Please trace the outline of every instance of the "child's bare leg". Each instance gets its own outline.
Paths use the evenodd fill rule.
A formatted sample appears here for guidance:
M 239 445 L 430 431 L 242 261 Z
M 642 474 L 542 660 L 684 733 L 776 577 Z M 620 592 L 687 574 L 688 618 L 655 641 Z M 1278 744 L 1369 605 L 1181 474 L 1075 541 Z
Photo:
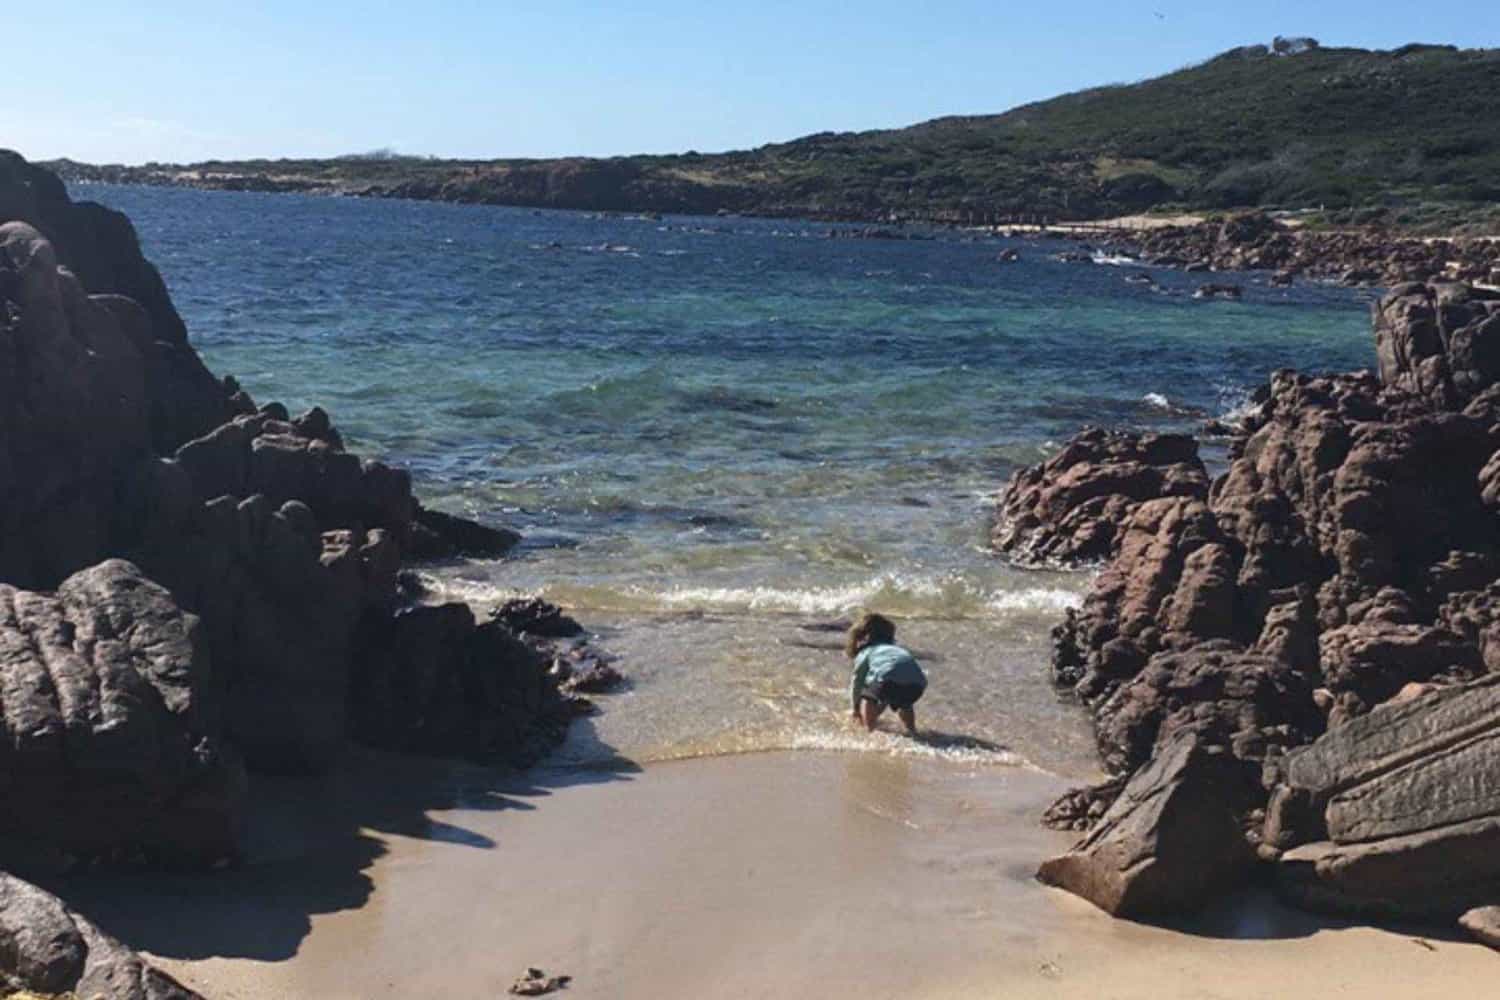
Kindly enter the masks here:
M 898 716 L 908 736 L 916 736 L 916 730 L 914 709 L 910 707 L 898 709 L 897 712 Z
M 863 698 L 860 703 L 861 719 L 868 731 L 873 731 L 876 727 L 877 720 L 887 706 L 883 704 L 868 698 Z

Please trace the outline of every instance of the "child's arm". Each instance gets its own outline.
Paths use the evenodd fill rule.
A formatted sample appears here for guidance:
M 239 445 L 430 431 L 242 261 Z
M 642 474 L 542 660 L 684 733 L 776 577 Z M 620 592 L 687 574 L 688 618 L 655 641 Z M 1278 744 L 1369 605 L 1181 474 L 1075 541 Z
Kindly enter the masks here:
M 860 652 L 856 657 L 850 692 L 851 696 L 851 711 L 857 715 L 859 711 L 860 696 L 864 688 L 868 670 L 868 649 Z

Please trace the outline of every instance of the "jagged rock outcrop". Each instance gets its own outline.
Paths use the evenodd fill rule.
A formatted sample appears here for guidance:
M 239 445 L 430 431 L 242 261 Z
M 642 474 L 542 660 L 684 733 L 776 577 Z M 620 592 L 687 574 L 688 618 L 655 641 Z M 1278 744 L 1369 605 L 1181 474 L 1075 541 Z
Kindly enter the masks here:
M 1446 410 L 1459 409 L 1500 379 L 1500 293 L 1488 292 L 1457 284 L 1432 285 L 1406 284 L 1393 288 L 1375 310 L 1376 354 L 1382 382 L 1431 400 L 1436 407 Z
M 392 616 L 369 616 L 360 630 L 350 693 L 351 733 L 360 743 L 398 751 L 504 761 L 521 767 L 533 763 L 556 744 L 575 712 L 558 690 L 558 680 L 551 671 L 552 657 L 523 641 L 498 618 L 477 624 L 467 605 L 454 603 L 411 608 Z
M 418 506 L 411 524 L 406 543 L 407 557 L 416 560 L 434 560 L 465 556 L 485 558 L 497 558 L 505 555 L 520 542 L 521 536 L 513 531 L 481 524 L 439 511 Z
M 1500 674 L 1465 684 L 1434 689 L 1416 698 L 1387 704 L 1330 732 L 1315 743 L 1290 753 L 1273 772 L 1276 782 L 1265 822 L 1263 841 L 1278 852 L 1278 885 L 1290 898 L 1316 908 L 1375 915 L 1456 921 L 1468 912 L 1500 901 Z
M 141 958 L 84 917 L 72 911 L 49 892 L 0 871 L 0 995 L 23 991 L 42 996 L 72 995 L 81 998 L 115 1000 L 201 1000 L 200 996 L 144 962 Z
M 1324 730 L 1324 718 L 1314 703 L 1312 678 L 1281 659 L 1243 650 L 1227 640 L 1209 640 L 1182 652 L 1164 652 L 1153 657 L 1140 672 L 1117 689 L 1096 711 L 1098 744 L 1106 766 L 1112 773 L 1130 773 L 1150 760 L 1181 733 L 1190 732 L 1202 738 L 1205 745 L 1227 748 L 1238 760 L 1259 761 L 1305 743 Z
M 1096 528 L 1114 538 L 1115 552 L 1095 578 L 1083 603 L 1055 631 L 1054 679 L 1077 694 L 1093 714 L 1103 762 L 1116 779 L 1109 787 L 1070 794 L 1048 816 L 1052 823 L 1073 827 L 1098 815 L 1128 776 L 1145 774 L 1178 740 L 1190 737 L 1244 766 L 1264 769 L 1269 785 L 1248 801 L 1240 817 L 1249 820 L 1275 785 L 1264 832 L 1266 852 L 1284 851 L 1284 881 L 1312 905 L 1337 900 L 1375 912 L 1456 918 L 1463 912 L 1500 901 L 1496 846 L 1500 820 L 1491 784 L 1500 784 L 1500 737 L 1472 734 L 1459 746 L 1451 692 L 1491 691 L 1489 672 L 1500 665 L 1500 520 L 1496 516 L 1500 477 L 1500 303 L 1489 293 L 1444 285 L 1395 288 L 1374 310 L 1380 375 L 1308 376 L 1278 371 L 1229 445 L 1229 465 L 1203 498 L 1176 495 L 1142 496 L 1125 518 Z M 1043 476 L 1025 476 L 1033 495 L 1046 491 Z M 1330 761 L 1347 761 L 1348 774 L 1330 779 Z M 1064 479 L 1068 465 L 1058 462 L 1047 472 Z
M 2 832 L 77 853 L 128 850 L 170 864 L 204 864 L 232 854 L 240 756 L 256 771 L 304 773 L 327 769 L 347 736 L 352 663 L 360 624 L 395 613 L 399 566 L 415 551 L 500 551 L 515 543 L 515 534 L 418 511 L 406 472 L 348 454 L 326 413 L 315 408 L 294 419 L 277 403 L 260 408 L 228 378 L 221 384 L 203 368 L 154 268 L 142 257 L 127 219 L 102 207 L 73 204 L 55 179 L 10 154 L 0 154 L 0 580 L 24 594 L 0 634 L 10 648 L 0 695 L 16 771 L 0 774 L 12 818 Z M 191 623 L 191 651 L 156 672 L 182 691 L 133 686 L 106 699 L 107 720 L 97 715 L 100 694 L 130 663 L 84 641 L 96 611 L 122 636 L 150 637 L 176 619 Z M 511 703 L 478 698 L 469 709 L 499 729 L 516 723 Z M 123 603 L 115 595 L 125 577 L 115 557 L 130 559 L 134 593 L 152 594 L 155 603 Z M 487 654 L 503 665 L 513 650 L 475 640 L 470 673 L 481 675 Z M 117 745 L 116 764 L 99 765 L 95 745 Z M 521 707 L 536 711 L 547 699 L 528 688 Z M 177 656 L 164 638 L 147 656 Z M 543 671 L 543 683 L 556 701 L 559 679 Z M 84 588 L 100 574 L 116 583 Z M 36 610 L 61 600 L 67 612 Z M 451 742 L 470 746 L 468 731 Z
M 198 495 L 207 500 L 227 495 L 239 497 L 262 495 L 272 507 L 295 500 L 308 506 L 321 530 L 355 527 L 384 529 L 404 541 L 416 511 L 408 473 L 376 461 L 364 460 L 344 451 L 342 441 L 325 412 L 316 407 L 294 420 L 288 420 L 284 409 L 274 403 L 253 414 L 245 414 L 178 448 L 175 459 L 186 469 Z
M 1238 820 L 1252 794 L 1245 770 L 1220 749 L 1206 747 L 1194 734 L 1183 734 L 1165 744 L 1158 756 L 1136 773 L 1090 833 L 1065 854 L 1044 862 L 1037 875 L 1042 881 L 1077 894 L 1115 916 L 1130 918 L 1160 917 L 1199 907 L 1246 878 L 1255 860 Z
M 1140 434 L 1092 428 L 1080 432 L 1056 455 L 1041 465 L 1020 470 L 1010 481 L 999 502 L 991 543 L 996 550 L 1023 564 L 1076 563 L 1106 559 L 1114 553 L 1126 522 L 1143 501 L 1168 496 L 1206 499 L 1209 480 L 1193 439 L 1184 435 Z
M 1284 284 L 1298 276 L 1334 281 L 1347 286 L 1383 285 L 1440 280 L 1484 283 L 1500 261 L 1500 244 L 1487 239 L 1424 239 L 1373 232 L 1296 230 L 1285 226 L 1263 213 L 1253 212 L 1191 226 L 1165 227 L 1137 232 L 1127 241 L 1131 248 L 1151 264 L 1197 270 L 1265 270 L 1277 272 L 1286 279 L 1274 284 Z
M 151 440 L 158 452 L 166 452 L 222 423 L 236 412 L 235 389 L 214 378 L 188 344 L 186 327 L 172 303 L 158 271 L 141 253 L 135 230 L 125 215 L 90 202 L 72 202 L 62 182 L 52 173 L 31 165 L 12 151 L 0 150 L 0 222 L 20 222 L 34 228 L 52 246 L 56 259 L 92 298 L 98 308 L 112 313 L 141 354 L 140 367 L 148 389 L 146 400 Z
M 0 860 L 31 843 L 49 852 L 91 859 L 129 853 L 169 862 L 207 865 L 236 855 L 245 776 L 237 755 L 222 737 L 221 692 L 200 620 L 180 609 L 169 593 L 130 563 L 113 559 L 71 576 L 51 595 L 0 585 L 0 794 L 7 804 L 0 822 Z

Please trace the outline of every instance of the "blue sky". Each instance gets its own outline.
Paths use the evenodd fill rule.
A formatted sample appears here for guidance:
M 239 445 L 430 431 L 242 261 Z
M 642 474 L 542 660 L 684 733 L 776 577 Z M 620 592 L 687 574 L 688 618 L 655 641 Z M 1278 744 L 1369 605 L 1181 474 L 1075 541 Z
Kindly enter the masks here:
M 131 162 L 253 156 L 322 156 L 390 147 L 409 153 L 481 157 L 722 150 L 748 147 L 819 131 L 900 126 L 940 115 L 993 112 L 1078 88 L 1155 76 L 1240 44 L 1269 41 L 1276 34 L 1316 36 L 1326 44 L 1389 48 L 1414 40 L 1500 47 L 1500 3 L 1488 0 L 1414 6 L 1389 0 L 1216 3 L 1161 0 L 1014 4 L 965 0 L 874 0 L 853 4 L 766 1 L 733 5 L 656 0 L 631 4 L 425 1 L 388 4 L 317 0 L 235 3 L 74 0 L 65 4 L 32 3 L 6 23 L 6 94 L 0 112 L 0 143 L 32 157 Z

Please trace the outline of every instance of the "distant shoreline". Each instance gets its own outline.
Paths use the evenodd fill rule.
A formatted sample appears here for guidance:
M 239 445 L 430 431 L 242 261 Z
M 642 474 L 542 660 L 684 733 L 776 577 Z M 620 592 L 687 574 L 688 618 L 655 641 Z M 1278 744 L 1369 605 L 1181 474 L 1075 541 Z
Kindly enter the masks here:
M 803 211 L 670 210 L 646 206 L 608 207 L 604 204 L 554 204 L 539 200 L 465 197 L 466 189 L 382 183 L 359 185 L 346 178 L 315 177 L 294 172 L 270 173 L 171 167 L 95 167 L 66 161 L 52 165 L 68 183 L 173 188 L 241 193 L 279 193 L 482 205 L 539 210 L 588 212 L 654 218 L 664 215 L 788 219 L 861 228 L 831 231 L 828 235 L 872 239 L 915 239 L 924 227 L 1000 237 L 1055 238 L 1101 244 L 1113 253 L 1138 257 L 1140 265 L 1207 272 L 1272 271 L 1281 285 L 1304 278 L 1356 287 L 1387 287 L 1409 281 L 1458 280 L 1486 287 L 1500 287 L 1500 236 L 1409 233 L 1371 227 L 1316 228 L 1307 226 L 1305 214 L 1264 211 L 1139 213 L 1094 219 L 1055 220 L 1024 212 L 1004 221 L 973 222 L 944 218 L 885 219 Z

